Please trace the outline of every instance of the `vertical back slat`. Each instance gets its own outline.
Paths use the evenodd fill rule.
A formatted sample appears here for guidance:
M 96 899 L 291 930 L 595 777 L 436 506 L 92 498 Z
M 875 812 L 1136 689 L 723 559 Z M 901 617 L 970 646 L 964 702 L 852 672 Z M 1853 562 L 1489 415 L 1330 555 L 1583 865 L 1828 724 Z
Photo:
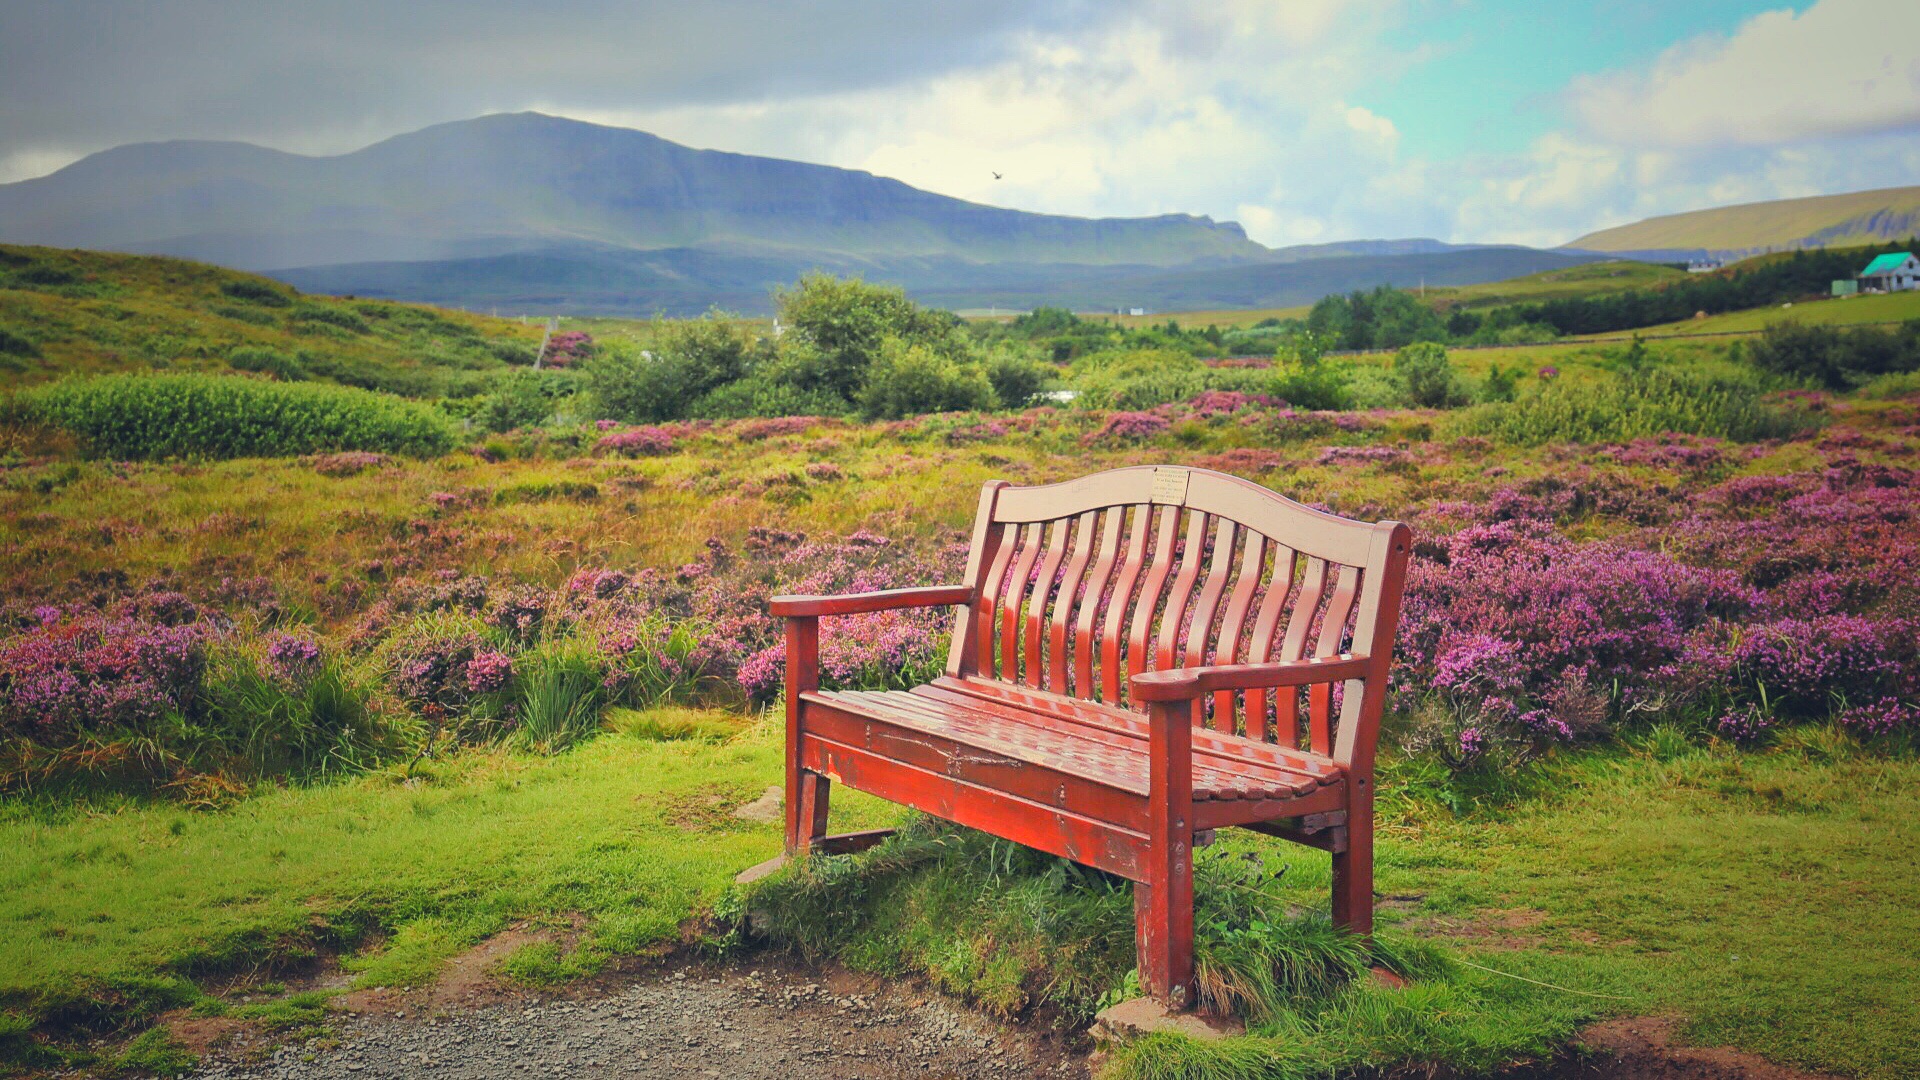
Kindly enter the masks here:
M 1205 560 L 1205 547 L 1209 527 L 1215 519 L 1211 515 L 1189 511 L 1185 542 L 1180 552 L 1179 568 L 1159 623 L 1159 632 L 1155 650 L 1154 669 L 1165 670 L 1183 666 L 1184 643 L 1182 635 L 1182 626 Z
M 1248 637 L 1246 619 L 1264 569 L 1267 540 L 1263 535 L 1245 529 L 1245 538 L 1239 573 L 1235 581 L 1222 621 L 1215 662 L 1221 664 L 1241 663 L 1241 643 Z M 1235 692 L 1222 691 L 1215 694 L 1213 711 L 1214 727 L 1230 734 L 1234 729 Z
M 1193 612 L 1184 646 L 1174 658 L 1176 668 L 1208 663 L 1207 647 L 1214 640 L 1213 625 L 1232 570 L 1239 529 L 1234 521 L 1219 518 L 1204 580 L 1199 594 L 1193 605 Z
M 1259 607 L 1253 632 L 1247 644 L 1247 663 L 1264 663 L 1270 659 L 1274 641 L 1294 579 L 1297 554 L 1292 548 L 1276 543 L 1274 547 L 1271 577 Z M 1265 690 L 1254 689 L 1247 692 L 1245 700 L 1246 733 L 1249 738 L 1264 740 L 1266 736 L 1266 713 L 1269 696 Z
M 1022 605 L 1030 581 L 1032 568 L 1039 553 L 1044 525 L 1039 523 L 1025 525 L 1021 532 L 1020 549 L 1014 560 L 1002 613 L 1002 628 L 1000 646 L 1001 665 L 1000 679 L 1016 683 L 1019 679 L 1020 653 L 1019 645 Z
M 1059 570 L 1065 558 L 1070 534 L 1070 519 L 1056 519 L 1048 531 L 1048 545 L 1037 574 L 1024 624 L 1025 680 L 1029 686 L 1040 687 L 1046 669 L 1042 653 L 1045 636 L 1045 622 L 1051 597 L 1054 593 Z
M 1120 535 L 1125 522 L 1125 507 L 1115 507 L 1107 510 L 1101 529 L 1098 557 L 1088 580 L 1085 598 L 1078 609 L 1075 631 L 1074 667 L 1074 692 L 1084 697 L 1094 697 L 1095 691 L 1093 665 L 1097 647 L 1094 636 L 1095 625 L 1120 552 Z
M 1016 550 L 1019 526 L 999 523 L 995 526 L 997 547 L 985 579 L 976 598 L 975 630 L 977 639 L 974 672 L 991 678 L 995 670 L 994 643 L 998 621 L 996 610 L 1006 585 L 1009 567 Z
M 1314 653 L 1314 657 L 1329 657 L 1337 653 L 1359 589 L 1360 569 L 1350 565 L 1342 565 L 1339 571 L 1334 592 L 1326 608 Z M 1331 684 L 1315 684 L 1309 690 L 1309 732 L 1311 749 L 1318 754 L 1330 754 L 1332 745 Z
M 1309 557 L 1306 562 L 1299 595 L 1291 609 L 1286 630 L 1278 654 L 1273 658 L 1277 662 L 1292 662 L 1301 658 L 1307 637 L 1324 595 L 1329 564 L 1322 558 Z M 1298 743 L 1298 690 L 1289 688 L 1275 695 L 1275 723 L 1276 741 L 1290 748 Z
M 1044 688 L 1060 693 L 1068 693 L 1068 632 L 1083 575 L 1093 553 L 1093 538 L 1096 525 L 1097 511 L 1087 511 L 1078 516 L 1072 550 L 1051 608 L 1047 672 Z
M 1102 630 L 1100 644 L 1102 700 L 1113 705 L 1119 703 L 1123 666 L 1121 655 L 1122 637 L 1129 607 L 1146 558 L 1146 546 L 1155 508 L 1147 504 L 1134 507 L 1125 557 L 1114 585 Z
M 1148 669 L 1153 622 L 1166 581 L 1175 567 L 1177 527 L 1181 514 L 1179 506 L 1156 507 L 1158 522 L 1152 559 L 1139 591 L 1129 635 L 1126 662 L 1126 675 L 1130 677 Z

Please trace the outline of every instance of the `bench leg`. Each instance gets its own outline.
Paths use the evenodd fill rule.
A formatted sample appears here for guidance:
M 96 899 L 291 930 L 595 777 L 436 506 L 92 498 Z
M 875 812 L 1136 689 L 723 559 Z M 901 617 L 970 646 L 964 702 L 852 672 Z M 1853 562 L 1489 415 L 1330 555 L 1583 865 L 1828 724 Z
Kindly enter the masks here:
M 1136 940 L 1140 985 L 1146 994 L 1180 1008 L 1191 1005 L 1194 970 L 1193 937 L 1193 890 L 1190 863 L 1183 872 L 1154 883 L 1135 883 Z
M 1135 883 L 1136 937 L 1139 977 L 1144 992 L 1178 1009 L 1193 1005 L 1194 954 L 1192 815 L 1192 702 L 1154 703 L 1149 707 L 1151 778 L 1148 804 L 1149 844 L 1145 881 Z
M 788 856 L 807 849 L 826 835 L 829 808 L 831 781 L 826 777 L 800 767 L 789 758 L 785 808 L 785 850 Z
M 1373 831 L 1372 800 L 1370 791 L 1355 798 L 1347 816 L 1347 841 L 1344 851 L 1335 851 L 1332 861 L 1332 919 L 1335 925 L 1360 935 L 1369 935 L 1372 929 L 1374 888 L 1373 875 Z

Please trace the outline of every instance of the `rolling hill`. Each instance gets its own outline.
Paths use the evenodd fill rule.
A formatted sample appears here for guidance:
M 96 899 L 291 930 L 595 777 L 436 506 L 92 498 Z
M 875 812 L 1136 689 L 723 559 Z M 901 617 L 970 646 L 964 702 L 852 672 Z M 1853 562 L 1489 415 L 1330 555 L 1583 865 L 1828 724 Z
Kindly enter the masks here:
M 300 295 L 281 283 L 259 276 L 174 258 L 0 245 L 0 388 L 43 381 L 63 375 L 152 370 L 227 372 L 239 368 L 426 397 L 470 393 L 510 366 L 531 364 L 542 335 L 541 327 L 411 304 Z
M 1567 249 L 1660 257 L 1699 254 L 1738 256 L 1767 250 L 1843 246 L 1898 240 L 1920 233 L 1920 186 L 1735 205 L 1662 216 L 1588 234 L 1565 245 Z

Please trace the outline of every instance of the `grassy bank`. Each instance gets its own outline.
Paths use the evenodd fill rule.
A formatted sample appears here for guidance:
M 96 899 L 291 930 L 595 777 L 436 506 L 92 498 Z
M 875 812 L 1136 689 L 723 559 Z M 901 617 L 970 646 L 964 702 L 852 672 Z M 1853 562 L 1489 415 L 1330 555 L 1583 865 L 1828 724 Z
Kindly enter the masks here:
M 1920 1015 L 1908 991 L 1920 974 L 1910 946 L 1920 924 L 1908 901 L 1920 880 L 1907 854 L 1920 839 L 1920 765 L 1814 729 L 1764 754 L 1700 744 L 1654 729 L 1618 749 L 1570 754 L 1544 765 L 1509 803 L 1486 799 L 1458 815 L 1443 804 L 1470 792 L 1442 788 L 1416 763 L 1393 764 L 1383 785 L 1382 920 L 1387 940 L 1440 942 L 1451 959 L 1424 968 L 1407 991 L 1363 985 L 1288 997 L 1245 1038 L 1213 1051 L 1148 1042 L 1119 1057 L 1120 1076 L 1313 1076 L 1364 1064 L 1484 1066 L 1544 1055 L 1586 1021 L 1610 1014 L 1682 1015 L 1688 1038 L 1843 1074 L 1890 1079 L 1920 1069 Z M 413 985 L 434 975 L 447 958 L 518 919 L 587 920 L 572 952 L 542 947 L 507 964 L 517 978 L 544 983 L 679 940 L 681 924 L 719 898 L 732 874 L 778 849 L 777 827 L 730 815 L 779 778 L 775 727 L 668 712 L 550 759 L 486 751 L 328 785 L 263 794 L 217 814 L 138 804 L 7 808 L 0 839 L 16 856 L 0 873 L 0 999 L 11 1014 L 131 1035 L 155 1009 L 196 1002 L 226 974 L 338 949 L 360 985 Z M 957 873 L 951 864 L 911 863 L 837 897 L 842 921 L 814 943 L 859 968 L 926 974 L 1005 1013 L 1048 1002 L 1083 1014 L 1111 984 L 1115 959 L 1097 943 L 1127 942 L 1129 906 L 1107 886 L 1005 853 Z M 1226 867 L 1259 857 L 1271 916 L 1323 909 L 1327 869 L 1324 855 L 1232 833 L 1205 858 Z M 855 795 L 835 800 L 835 828 L 894 822 L 895 808 Z M 1206 870 L 1216 902 L 1241 888 Z M 692 726 L 704 737 L 660 741 Z

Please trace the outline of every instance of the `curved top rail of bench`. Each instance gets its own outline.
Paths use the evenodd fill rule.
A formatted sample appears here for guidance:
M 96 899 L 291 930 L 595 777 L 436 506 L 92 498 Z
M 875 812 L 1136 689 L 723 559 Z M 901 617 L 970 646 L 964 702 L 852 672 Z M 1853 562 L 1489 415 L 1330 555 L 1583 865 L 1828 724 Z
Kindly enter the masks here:
M 1348 565 L 1369 566 L 1378 536 L 1403 527 L 1396 521 L 1373 523 L 1351 520 L 1316 510 L 1247 480 L 1211 470 L 1178 466 L 1136 466 L 1102 472 L 1057 484 L 1001 488 L 993 500 L 992 521 L 1002 523 L 1050 522 L 1089 511 L 1141 504 L 1182 506 L 1230 520 L 1313 557 Z

